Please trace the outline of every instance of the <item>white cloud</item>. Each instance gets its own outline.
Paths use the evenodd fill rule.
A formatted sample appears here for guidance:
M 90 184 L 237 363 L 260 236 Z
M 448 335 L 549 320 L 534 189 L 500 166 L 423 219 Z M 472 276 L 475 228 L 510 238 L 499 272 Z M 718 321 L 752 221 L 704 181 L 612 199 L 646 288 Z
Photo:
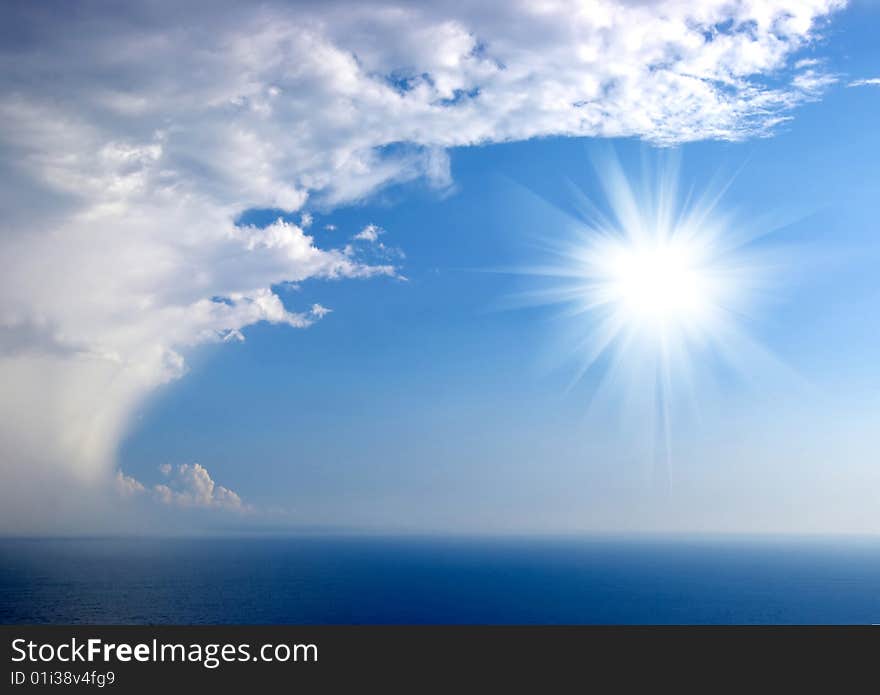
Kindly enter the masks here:
M 145 492 L 146 490 L 145 486 L 133 477 L 128 476 L 117 470 L 115 479 L 116 487 L 118 494 L 123 497 L 132 497 Z
M 299 225 L 280 220 L 262 230 L 233 223 L 248 208 L 319 209 L 363 198 L 392 183 L 421 179 L 440 192 L 452 185 L 448 148 L 545 136 L 637 136 L 661 145 L 708 138 L 734 140 L 768 133 L 803 101 L 815 98 L 831 81 L 816 62 L 796 64 L 798 50 L 813 43 L 838 0 L 583 2 L 541 2 L 393 4 L 368 2 L 239 4 L 159 3 L 43 10 L 28 3 L 3 6 L 1 18 L 11 39 L 0 46 L 0 209 L 0 383 L 0 438 L 4 481 L 3 508 L 11 516 L 30 509 L 28 485 L 60 469 L 87 481 L 111 475 L 119 442 L 138 407 L 154 388 L 185 373 L 187 351 L 205 342 L 241 340 L 248 325 L 261 321 L 305 328 L 327 312 L 288 310 L 271 287 L 316 278 L 400 277 L 386 249 L 372 248 L 380 262 L 364 260 L 354 248 L 320 249 L 306 232 L 313 219 L 303 212 Z
M 243 503 L 239 495 L 228 488 L 216 484 L 205 467 L 197 463 L 192 464 L 180 464 L 176 468 L 168 464 L 159 465 L 159 471 L 169 482 L 154 485 L 149 491 L 152 499 L 162 504 L 184 508 L 218 509 L 236 511 L 251 511 L 251 507 Z M 118 493 L 124 497 L 133 497 L 148 493 L 147 487 L 134 478 L 117 471 L 116 477 Z
M 804 95 L 813 94 L 819 94 L 831 85 L 838 82 L 837 76 L 809 68 L 794 76 L 792 80 L 792 85 L 801 91 Z
M 405 257 L 403 250 L 396 246 L 388 246 L 380 240 L 380 236 L 385 235 L 385 230 L 377 225 L 369 223 L 352 237 L 352 241 L 363 242 L 370 247 L 365 250 L 362 246 L 360 252 L 373 263 L 377 265 L 385 264 L 390 265 L 402 261 Z M 357 255 L 358 251 L 353 244 L 348 244 L 343 249 L 343 253 L 352 257 Z M 406 279 L 403 275 L 395 272 L 395 278 L 401 280 Z
M 855 80 L 848 83 L 847 87 L 874 86 L 880 86 L 880 77 L 876 78 L 868 78 Z
M 320 304 L 314 303 L 309 311 L 311 315 L 318 319 L 322 318 L 328 314 L 332 312 L 332 310 Z
M 156 484 L 153 489 L 155 498 L 162 503 L 182 507 L 213 508 L 240 511 L 247 509 L 238 494 L 227 488 L 216 484 L 205 467 L 195 462 L 194 464 L 181 464 L 166 475 L 170 478 L 168 484 Z
M 354 235 L 353 239 L 372 243 L 377 242 L 380 234 L 384 233 L 384 230 L 374 224 L 367 224 L 361 231 Z

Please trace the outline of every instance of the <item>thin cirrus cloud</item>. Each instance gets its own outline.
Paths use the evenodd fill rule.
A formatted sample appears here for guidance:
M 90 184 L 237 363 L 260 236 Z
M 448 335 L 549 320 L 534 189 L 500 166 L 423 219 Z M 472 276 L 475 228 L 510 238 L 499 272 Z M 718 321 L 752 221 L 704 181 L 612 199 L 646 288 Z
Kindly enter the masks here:
M 859 79 L 851 81 L 847 84 L 847 87 L 875 86 L 880 86 L 880 76 L 875 78 L 869 78 Z
M 0 203 L 5 211 L 0 238 L 0 441 L 3 447 L 4 507 L 12 518 L 45 491 L 39 480 L 100 481 L 113 477 L 115 451 L 139 404 L 156 387 L 185 373 L 185 352 L 205 342 L 243 338 L 246 327 L 261 321 L 303 328 L 327 314 L 327 309 L 290 311 L 271 289 L 275 284 L 321 278 L 400 277 L 396 265 L 346 248 L 320 248 L 309 234 L 312 212 L 362 199 L 384 186 L 419 179 L 440 192 L 452 189 L 448 148 L 549 136 L 639 137 L 661 146 L 703 139 L 737 140 L 766 135 L 834 81 L 812 60 L 797 62 L 798 52 L 813 45 L 841 0 L 712 1 L 637 3 L 601 0 L 593 3 L 383 3 L 363 2 L 295 3 L 5 4 L 1 12 L 7 38 L 0 49 Z M 240 213 L 256 207 L 300 211 L 299 225 L 281 219 L 264 229 L 235 225 Z

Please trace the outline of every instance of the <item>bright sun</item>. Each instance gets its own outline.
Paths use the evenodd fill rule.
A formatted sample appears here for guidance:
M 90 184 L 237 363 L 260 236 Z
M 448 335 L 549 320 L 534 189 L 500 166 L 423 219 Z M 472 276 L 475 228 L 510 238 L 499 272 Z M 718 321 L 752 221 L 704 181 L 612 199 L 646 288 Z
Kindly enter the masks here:
M 595 283 L 590 292 L 598 305 L 607 304 L 611 311 L 618 314 L 621 322 L 634 329 L 642 328 L 665 333 L 675 329 L 694 329 L 707 320 L 721 298 L 718 294 L 718 278 L 713 276 L 712 259 L 707 257 L 701 245 L 696 240 L 674 237 L 638 240 L 624 238 L 606 239 L 606 243 L 594 249 L 595 255 L 591 262 Z
M 607 351 L 614 351 L 618 362 L 625 359 L 641 363 L 654 355 L 686 367 L 694 348 L 712 345 L 721 349 L 732 337 L 747 296 L 755 290 L 756 267 L 746 249 L 750 237 L 731 226 L 730 218 L 716 209 L 720 195 L 709 193 L 682 201 L 677 194 L 677 171 L 663 171 L 655 185 L 637 187 L 622 173 L 616 160 L 611 160 L 602 173 L 610 214 L 599 213 L 591 202 L 583 206 L 594 214 L 572 230 L 574 235 L 548 248 L 559 261 L 540 267 L 540 275 L 559 278 L 560 284 L 540 293 L 541 302 L 567 304 L 584 317 L 590 336 L 579 342 L 589 363 Z
M 677 165 L 661 169 L 655 181 L 634 181 L 625 175 L 616 157 L 609 157 L 597 170 L 607 203 L 604 210 L 585 197 L 573 201 L 583 216 L 573 224 L 554 227 L 554 234 L 541 237 L 547 260 L 521 271 L 542 278 L 543 286 L 522 295 L 521 301 L 528 305 L 555 304 L 564 309 L 566 348 L 578 364 L 571 386 L 600 361 L 606 373 L 595 387 L 603 393 L 618 393 L 631 422 L 643 416 L 652 429 L 647 439 L 655 443 L 655 473 L 660 480 L 669 466 L 671 409 L 678 390 L 691 399 L 697 378 L 698 356 L 711 363 L 717 357 L 743 372 L 749 372 L 749 361 L 762 359 L 762 350 L 738 326 L 772 269 L 749 245 L 761 233 L 757 224 L 733 225 L 731 215 L 718 209 L 723 187 L 679 195 Z
M 757 365 L 777 364 L 741 327 L 743 317 L 752 315 L 752 301 L 772 285 L 778 258 L 751 245 L 762 234 L 761 223 L 735 224 L 733 215 L 718 208 L 725 188 L 722 182 L 680 195 L 677 160 L 670 158 L 655 172 L 643 172 L 642 180 L 627 177 L 615 156 L 608 156 L 596 169 L 608 205 L 600 206 L 582 195 L 571 202 L 580 215 L 546 227 L 554 232 L 540 237 L 543 259 L 519 271 L 540 278 L 540 286 L 521 295 L 523 305 L 558 305 L 565 324 L 560 333 L 562 353 L 569 353 L 576 367 L 569 386 L 573 386 L 593 367 L 600 364 L 604 374 L 595 383 L 591 404 L 609 395 L 624 408 L 630 428 L 643 421 L 649 428 L 643 440 L 653 443 L 655 476 L 662 481 L 669 466 L 671 415 L 674 402 L 692 408 L 703 375 L 720 363 L 749 376 Z

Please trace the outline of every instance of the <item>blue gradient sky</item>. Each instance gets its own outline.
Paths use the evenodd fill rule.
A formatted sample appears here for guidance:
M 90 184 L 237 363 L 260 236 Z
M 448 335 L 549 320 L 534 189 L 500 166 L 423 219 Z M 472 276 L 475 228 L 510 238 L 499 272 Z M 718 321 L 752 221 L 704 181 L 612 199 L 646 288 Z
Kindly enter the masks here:
M 839 0 L 676 3 L 506 3 L 308 2 L 269 0 L 258 8 L 234 3 L 159 3 L 129 5 L 8 3 L 0 12 L 0 118 L 0 383 L 0 533 L 315 527 L 425 531 L 576 531 L 880 532 L 880 310 L 879 206 L 880 4 Z M 671 393 L 669 489 L 651 485 L 658 428 L 625 404 L 621 385 L 605 378 L 614 355 L 606 354 L 579 380 L 571 343 L 597 319 L 547 306 L 511 309 L 512 297 L 542 288 L 541 278 L 511 272 L 543 261 L 536 246 L 584 230 L 578 207 L 585 199 L 602 208 L 607 169 L 593 164 L 612 150 L 633 178 L 643 164 L 680 156 L 683 190 L 730 181 L 717 212 L 733 214 L 732 233 L 759 234 L 750 249 L 777 259 L 773 274 L 740 323 L 766 354 L 738 353 L 739 372 L 708 351 L 692 360 L 692 397 Z
M 587 412 L 601 369 L 591 371 L 573 390 L 565 391 L 573 366 L 555 358 L 563 324 L 551 309 L 498 311 L 505 298 L 528 282 L 515 276 L 483 271 L 530 262 L 529 237 L 568 223 L 563 211 L 572 210 L 571 181 L 590 199 L 602 199 L 589 156 L 600 144 L 589 138 L 556 138 L 451 150 L 452 191 L 441 195 L 416 182 L 386 189 L 363 203 L 328 211 L 315 208 L 314 235 L 321 246 L 340 246 L 369 222 L 386 229 L 382 242 L 405 251 L 404 281 L 384 277 L 355 283 L 313 280 L 280 295 L 291 310 L 319 302 L 334 312 L 305 331 L 262 324 L 248 327 L 244 343 L 200 348 L 191 355 L 188 376 L 161 388 L 143 408 L 120 450 L 120 467 L 146 482 L 156 477 L 156 463 L 202 462 L 219 481 L 255 504 L 288 508 L 295 523 L 403 529 L 508 530 L 642 529 L 823 531 L 880 529 L 880 472 L 876 438 L 880 428 L 880 237 L 877 220 L 880 191 L 880 86 L 846 87 L 847 80 L 880 75 L 877 6 L 857 4 L 836 18 L 825 53 L 830 71 L 848 76 L 817 102 L 805 105 L 771 137 L 739 143 L 707 142 L 681 146 L 685 184 L 737 173 L 722 203 L 748 221 L 768 212 L 792 221 L 762 242 L 784 247 L 787 268 L 749 326 L 750 333 L 795 373 L 748 384 L 722 371 L 709 370 L 698 414 L 673 413 L 673 479 L 668 499 L 658 498 L 649 487 L 641 442 L 649 435 L 619 414 Z M 627 139 L 612 141 L 626 168 L 633 171 L 649 146 Z

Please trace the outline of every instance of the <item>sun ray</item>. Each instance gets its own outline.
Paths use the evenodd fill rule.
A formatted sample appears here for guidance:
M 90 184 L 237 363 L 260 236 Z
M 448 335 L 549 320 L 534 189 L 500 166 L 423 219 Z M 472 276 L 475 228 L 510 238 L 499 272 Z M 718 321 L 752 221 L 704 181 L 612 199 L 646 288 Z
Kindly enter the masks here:
M 668 486 L 672 456 L 671 444 L 672 412 L 677 390 L 694 399 L 695 383 L 694 365 L 703 360 L 726 360 L 737 372 L 744 368 L 741 350 L 767 358 L 741 325 L 756 296 L 761 292 L 768 268 L 751 244 L 768 232 L 753 225 L 739 225 L 719 207 L 731 181 L 726 181 L 701 189 L 691 185 L 682 193 L 678 155 L 669 156 L 648 176 L 649 162 L 643 161 L 642 179 L 629 176 L 612 152 L 594 161 L 605 203 L 604 207 L 577 190 L 574 207 L 581 216 L 571 235 L 544 239 L 544 259 L 515 272 L 541 279 L 545 286 L 519 294 L 513 304 L 523 307 L 549 305 L 558 307 L 558 318 L 580 328 L 571 348 L 577 366 L 567 388 L 571 389 L 607 355 L 609 359 L 596 391 L 620 390 L 624 409 L 637 407 L 649 413 L 654 450 L 651 476 L 660 490 Z

